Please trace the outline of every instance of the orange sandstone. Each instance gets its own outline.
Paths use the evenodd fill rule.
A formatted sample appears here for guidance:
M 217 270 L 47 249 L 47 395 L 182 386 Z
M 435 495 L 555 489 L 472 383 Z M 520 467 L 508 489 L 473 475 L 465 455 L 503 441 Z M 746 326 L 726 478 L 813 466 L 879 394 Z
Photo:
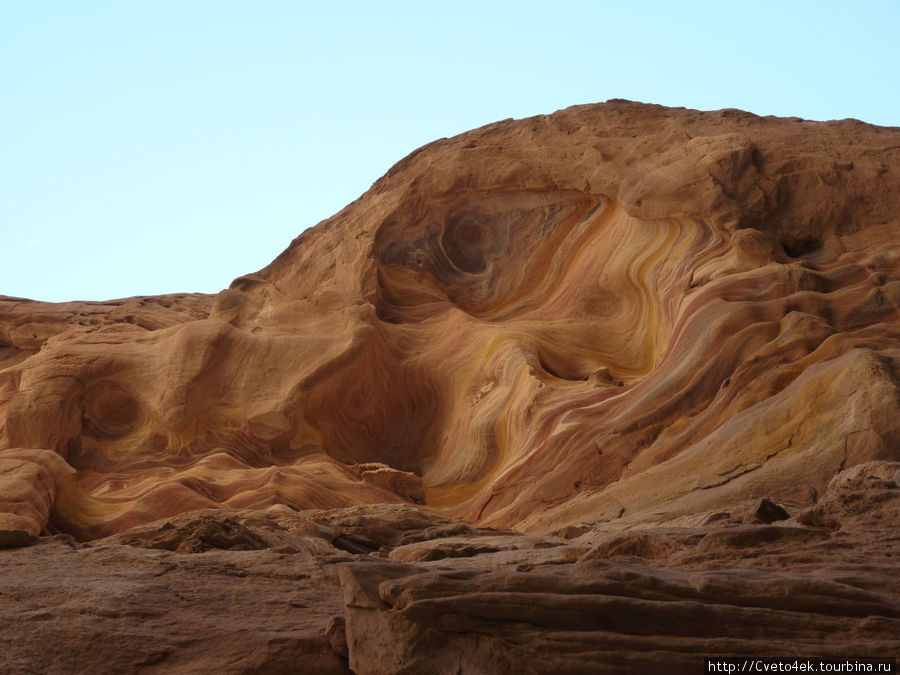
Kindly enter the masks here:
M 0 297 L 0 672 L 297 672 L 347 673 L 700 672 L 706 656 L 894 656 L 900 652 L 900 587 L 896 559 L 900 507 L 900 131 L 849 120 L 822 123 L 759 117 L 733 110 L 703 112 L 613 101 L 486 127 L 432 143 L 402 160 L 357 201 L 296 239 L 271 265 L 214 296 L 189 294 L 55 305 Z
M 412 502 L 471 523 L 545 533 L 597 521 L 650 522 L 684 517 L 767 496 L 799 507 L 812 504 L 841 469 L 870 460 L 900 460 L 900 322 L 900 131 L 850 120 L 824 123 L 762 117 L 733 110 L 702 112 L 615 101 L 522 120 L 507 120 L 423 147 L 400 162 L 357 201 L 298 237 L 271 265 L 214 296 L 186 295 L 56 305 L 6 298 L 0 303 L 0 447 L 58 454 L 74 470 L 45 477 L 23 459 L 4 461 L 3 478 L 33 496 L 27 532 L 47 527 L 89 540 L 197 508 L 333 508 L 358 504 Z

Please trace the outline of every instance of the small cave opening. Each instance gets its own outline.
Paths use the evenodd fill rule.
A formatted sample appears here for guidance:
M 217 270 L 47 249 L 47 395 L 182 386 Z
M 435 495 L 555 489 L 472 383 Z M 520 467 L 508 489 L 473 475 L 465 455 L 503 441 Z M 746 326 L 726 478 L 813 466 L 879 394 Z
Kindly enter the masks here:
M 790 258 L 801 258 L 810 255 L 821 248 L 821 243 L 819 239 L 811 237 L 796 239 L 786 239 L 781 242 L 784 251 Z

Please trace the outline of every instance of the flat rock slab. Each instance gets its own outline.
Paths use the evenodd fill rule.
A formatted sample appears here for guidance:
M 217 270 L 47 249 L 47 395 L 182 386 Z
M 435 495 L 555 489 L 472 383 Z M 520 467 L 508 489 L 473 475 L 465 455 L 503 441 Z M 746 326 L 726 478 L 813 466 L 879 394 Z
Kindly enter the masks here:
M 640 565 L 597 560 L 572 565 L 546 566 L 527 572 L 486 568 L 463 573 L 406 564 L 358 562 L 339 565 L 347 605 L 346 630 L 351 666 L 358 675 L 385 675 L 389 673 L 597 673 L 700 673 L 705 657 L 732 655 L 812 654 L 837 658 L 895 654 L 900 648 L 900 601 L 816 576 L 743 570 L 688 572 L 655 569 Z

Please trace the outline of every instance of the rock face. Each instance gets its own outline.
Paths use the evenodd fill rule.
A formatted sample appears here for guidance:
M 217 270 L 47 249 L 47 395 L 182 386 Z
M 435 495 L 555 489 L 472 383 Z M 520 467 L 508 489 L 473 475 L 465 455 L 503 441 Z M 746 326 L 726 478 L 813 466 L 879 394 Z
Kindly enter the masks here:
M 321 633 L 261 638 L 304 642 L 285 654 L 251 645 L 247 666 L 276 670 L 305 649 L 324 654 L 321 667 L 370 672 L 512 672 L 604 668 L 636 673 L 658 662 L 689 671 L 703 653 L 766 653 L 764 642 L 826 654 L 849 650 L 848 634 L 872 653 L 897 648 L 898 595 L 887 541 L 870 540 L 884 561 L 864 565 L 847 551 L 898 519 L 895 496 L 900 443 L 900 131 L 850 120 L 821 123 L 753 116 L 736 110 L 702 112 L 614 101 L 523 120 L 504 121 L 426 146 L 398 163 L 359 200 L 296 239 L 272 264 L 215 296 L 182 295 L 56 305 L 0 297 L 0 546 L 20 546 L 43 534 L 73 535 L 2 554 L 21 557 L 37 577 L 21 586 L 21 598 L 36 593 L 40 570 L 74 565 L 86 579 L 121 562 L 151 574 L 150 550 L 185 574 L 194 555 L 270 564 L 271 550 L 328 573 L 333 622 L 311 621 Z M 159 667 L 199 668 L 204 660 L 174 638 Z M 203 666 L 243 673 L 233 659 Z M 19 664 L 38 658 L 25 645 Z

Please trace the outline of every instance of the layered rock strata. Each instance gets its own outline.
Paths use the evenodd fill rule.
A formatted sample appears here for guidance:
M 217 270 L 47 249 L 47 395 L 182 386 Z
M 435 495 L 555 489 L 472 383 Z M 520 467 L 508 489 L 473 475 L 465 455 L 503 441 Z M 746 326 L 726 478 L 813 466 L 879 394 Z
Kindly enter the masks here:
M 359 673 L 695 673 L 703 670 L 704 659 L 728 655 L 836 658 L 887 657 L 900 653 L 900 586 L 896 572 L 900 525 L 900 463 L 870 462 L 839 473 L 817 504 L 766 524 L 773 507 L 763 504 L 706 514 L 701 524 L 625 526 L 606 523 L 570 539 L 475 528 L 409 505 L 365 505 L 329 511 L 230 511 L 218 509 L 186 513 L 88 543 L 78 543 L 66 534 L 40 538 L 34 545 L 1 554 L 0 672 L 88 672 Z
M 872 649 L 891 644 L 897 596 L 885 564 L 872 570 L 844 548 L 845 577 L 795 557 L 761 556 L 777 570 L 713 572 L 716 565 L 741 568 L 748 551 L 775 546 L 826 552 L 840 542 L 841 518 L 873 512 L 890 521 L 900 448 L 900 131 L 847 120 L 826 123 L 761 117 L 733 110 L 703 112 L 613 101 L 522 120 L 507 120 L 423 147 L 397 164 L 356 202 L 298 237 L 272 264 L 215 295 L 178 295 L 59 305 L 0 297 L 0 546 L 20 546 L 41 535 L 74 536 L 5 554 L 91 567 L 98 539 L 123 552 L 149 537 L 158 556 L 263 556 L 283 545 L 314 561 L 335 547 L 348 565 L 333 570 L 330 606 L 350 609 L 312 649 L 346 645 L 349 665 L 359 672 L 379 672 L 375 650 L 410 668 L 431 644 L 444 644 L 465 671 L 479 655 L 494 654 L 497 669 L 523 667 L 497 644 L 517 644 L 539 666 L 644 668 L 643 655 L 684 667 L 702 651 L 759 650 L 765 624 L 778 634 L 772 640 L 825 648 L 836 635 L 853 635 Z M 422 514 L 416 542 L 328 532 L 327 515 L 295 532 L 282 521 L 303 512 L 334 513 L 375 504 Z M 665 626 L 693 608 L 721 632 L 678 634 Z M 502 606 L 544 606 L 540 616 L 523 613 L 524 630 Z M 781 596 L 795 601 L 806 627 L 792 626 Z M 621 610 L 622 624 L 603 623 L 613 607 Z M 835 484 L 836 476 L 865 496 L 857 498 Z

